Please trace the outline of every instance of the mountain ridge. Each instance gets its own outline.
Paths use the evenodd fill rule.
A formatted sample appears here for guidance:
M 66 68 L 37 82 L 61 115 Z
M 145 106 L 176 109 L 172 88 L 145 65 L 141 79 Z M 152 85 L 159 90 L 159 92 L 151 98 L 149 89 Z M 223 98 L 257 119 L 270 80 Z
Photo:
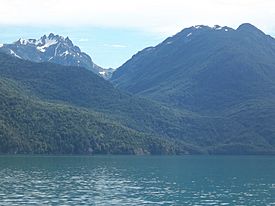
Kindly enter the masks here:
M 203 26 L 196 26 L 185 29 L 173 36 L 168 38 L 156 46 L 147 48 L 139 52 L 114 72 L 111 80 L 116 87 L 133 94 L 155 100 L 173 108 L 188 110 L 209 118 L 218 118 L 220 122 L 214 122 L 215 135 L 225 141 L 225 148 L 229 146 L 231 141 L 236 142 L 248 141 L 252 143 L 261 142 L 260 144 L 274 146 L 275 132 L 273 128 L 275 121 L 274 113 L 275 109 L 273 102 L 275 101 L 275 39 L 264 33 L 252 25 L 247 23 L 242 25 L 237 29 L 217 26 L 213 27 Z M 224 131 L 227 126 L 228 132 Z
M 35 62 L 48 62 L 55 63 L 67 66 L 72 66 L 83 67 L 105 78 L 109 78 L 113 70 L 105 69 L 100 67 L 94 63 L 89 55 L 81 51 L 79 47 L 74 45 L 72 41 L 67 37 L 57 35 L 50 33 L 49 35 L 45 35 L 37 39 L 25 39 L 21 38 L 13 43 L 9 44 L 4 44 L 0 47 L 0 51 L 5 53 L 22 59 L 29 60 Z
M 216 75 L 216 78 L 208 82 L 208 85 L 204 85 L 205 88 L 217 85 L 224 82 L 213 83 L 221 78 L 226 78 L 233 74 L 239 73 L 242 71 L 231 71 L 234 67 L 234 63 L 243 68 L 248 67 L 244 70 L 252 75 L 246 77 L 242 74 L 237 74 L 246 78 L 250 77 L 250 82 L 254 78 L 261 78 L 266 80 L 274 76 L 273 70 L 271 69 L 274 62 L 272 57 L 275 55 L 275 40 L 256 29 L 254 34 L 247 31 L 248 35 L 240 28 L 245 27 L 251 29 L 247 24 L 244 24 L 236 30 L 225 27 L 217 27 L 196 26 L 185 29 L 173 36 L 168 38 L 155 47 L 149 47 L 139 52 L 123 65 L 115 71 L 111 80 L 118 88 L 123 89 L 135 94 L 144 94 L 157 99 L 154 94 L 158 95 L 164 101 L 168 101 L 173 93 L 169 93 L 169 96 L 158 93 L 157 87 L 161 90 L 166 89 L 165 85 L 169 82 L 176 87 L 180 84 L 186 88 L 192 87 L 190 78 L 202 78 L 199 84 L 203 84 L 205 77 L 201 76 L 203 73 L 207 75 L 206 71 L 213 67 L 212 75 Z M 253 68 L 253 64 L 247 65 L 251 62 L 250 58 L 258 62 L 262 66 L 267 67 L 262 62 L 269 64 L 268 68 L 269 75 L 259 73 L 259 70 L 253 70 L 249 71 L 249 68 Z M 267 56 L 261 55 L 254 55 L 257 50 L 264 52 Z M 231 63 L 228 59 L 232 59 L 236 62 Z M 228 72 L 227 76 L 220 72 Z M 259 86 L 263 85 L 258 80 Z M 228 78 L 228 87 L 230 83 Z M 220 88 L 214 88 L 218 91 Z M 174 95 L 179 96 L 176 92 Z M 221 67 L 220 71 L 217 67 Z

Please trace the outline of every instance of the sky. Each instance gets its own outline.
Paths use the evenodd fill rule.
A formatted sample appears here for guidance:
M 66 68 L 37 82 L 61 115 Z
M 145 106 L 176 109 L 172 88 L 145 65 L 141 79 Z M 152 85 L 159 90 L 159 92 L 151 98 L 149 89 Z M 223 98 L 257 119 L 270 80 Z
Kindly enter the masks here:
M 0 43 L 10 43 L 20 38 L 38 38 L 44 34 L 55 33 L 69 38 L 85 52 L 89 54 L 95 63 L 106 68 L 117 68 L 130 58 L 137 52 L 148 46 L 153 46 L 159 43 L 169 36 L 173 35 L 185 28 L 195 25 L 207 25 L 212 26 L 217 25 L 237 28 L 240 24 L 248 22 L 253 24 L 266 33 L 275 36 L 275 0 L 269 0 L 170 0 L 1 0 L 0 15 Z

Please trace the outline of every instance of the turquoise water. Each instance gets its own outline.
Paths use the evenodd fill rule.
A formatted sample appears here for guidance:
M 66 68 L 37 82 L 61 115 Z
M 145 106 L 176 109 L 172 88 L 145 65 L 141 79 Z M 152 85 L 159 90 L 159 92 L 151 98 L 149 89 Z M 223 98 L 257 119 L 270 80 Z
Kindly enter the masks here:
M 72 156 L 64 157 L 13 156 L 0 156 L 0 205 L 107 205 L 175 205 L 179 206 L 186 205 L 275 205 L 275 157 L 258 156 L 108 156 L 78 157 Z

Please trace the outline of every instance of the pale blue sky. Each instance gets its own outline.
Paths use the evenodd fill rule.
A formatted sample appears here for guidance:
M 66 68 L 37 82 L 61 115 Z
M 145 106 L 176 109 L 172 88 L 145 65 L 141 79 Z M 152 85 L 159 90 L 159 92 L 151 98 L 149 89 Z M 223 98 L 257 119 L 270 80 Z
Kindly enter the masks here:
M 55 33 L 69 38 L 85 52 L 90 55 L 96 64 L 106 68 L 116 68 L 122 64 L 138 51 L 148 46 L 153 46 L 159 43 L 167 37 L 172 35 L 187 27 L 195 25 L 207 25 L 212 26 L 216 25 L 225 26 L 236 28 L 243 23 L 251 23 L 270 35 L 275 36 L 275 0 L 191 0 L 91 0 L 1 0 L 0 15 L 0 43 L 7 43 L 15 41 L 21 37 L 26 38 L 38 38 L 44 34 Z
M 146 47 L 156 45 L 164 39 L 164 35 L 153 33 L 140 31 L 131 29 L 88 27 L 61 27 L 53 26 L 49 27 L 45 26 L 44 27 L 14 26 L 15 25 L 7 26 L 0 25 L 0 43 L 11 43 L 21 38 L 35 38 L 35 39 L 39 38 L 45 34 L 47 35 L 51 32 L 65 37 L 68 37 L 72 40 L 74 44 L 80 47 L 82 51 L 88 53 L 96 64 L 105 68 L 117 68 L 131 57 L 132 55 Z

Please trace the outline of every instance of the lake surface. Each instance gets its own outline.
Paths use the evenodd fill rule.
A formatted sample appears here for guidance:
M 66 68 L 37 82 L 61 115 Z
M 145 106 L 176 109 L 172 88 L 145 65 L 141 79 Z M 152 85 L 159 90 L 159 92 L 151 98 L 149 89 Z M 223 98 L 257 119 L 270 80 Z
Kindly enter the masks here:
M 0 156 L 0 205 L 99 205 L 116 205 L 120 206 L 127 205 L 174 205 L 178 206 L 187 205 L 254 205 L 275 205 L 275 157 L 263 156 L 141 156 L 80 156 L 57 157 L 47 156 Z

